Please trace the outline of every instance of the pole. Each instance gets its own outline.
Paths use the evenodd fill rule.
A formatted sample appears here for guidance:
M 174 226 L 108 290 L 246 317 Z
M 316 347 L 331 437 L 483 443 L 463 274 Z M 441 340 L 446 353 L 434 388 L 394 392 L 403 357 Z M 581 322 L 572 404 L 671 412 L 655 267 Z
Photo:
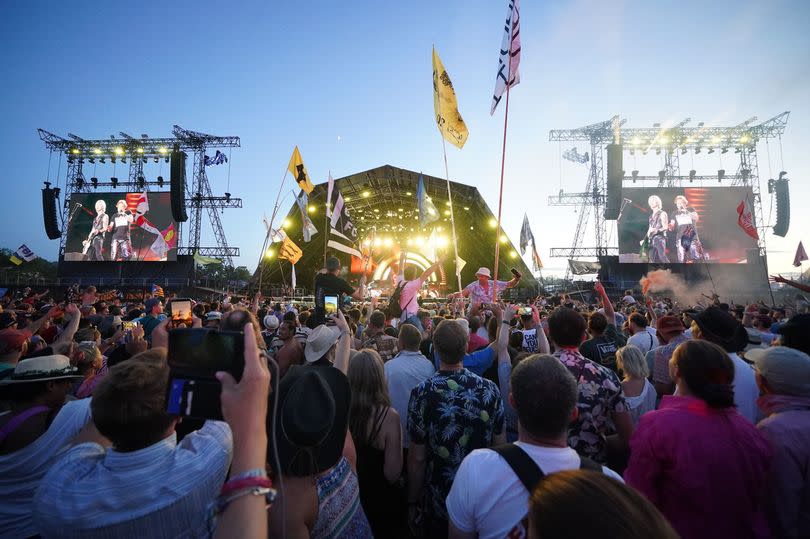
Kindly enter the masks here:
M 261 288 L 263 276 L 263 264 L 265 257 L 269 239 L 271 238 L 274 221 L 278 210 L 280 195 L 283 189 L 289 170 L 286 169 L 279 188 L 268 228 L 259 261 L 257 265 L 259 276 L 258 291 L 261 291 Z
M 324 254 L 323 267 L 326 267 L 326 263 L 328 248 L 328 239 L 331 233 L 331 206 L 330 208 L 331 201 L 329 198 L 329 194 L 328 189 L 325 195 L 325 207 L 324 240 Z M 331 171 L 329 171 L 329 178 L 331 178 Z
M 494 281 L 492 293 L 493 303 L 497 303 L 497 290 L 500 244 L 501 232 L 502 198 L 504 178 L 505 162 L 505 155 L 507 139 L 507 134 L 510 86 L 509 82 L 511 77 L 511 55 L 509 61 L 509 73 L 507 77 L 506 92 L 506 99 L 504 125 L 502 151 L 502 160 L 500 180 L 498 210 L 496 243 L 495 256 L 494 273 L 493 277 Z M 510 42 L 510 52 L 511 50 L 511 40 Z
M 451 186 L 449 178 L 449 172 L 446 151 L 446 142 L 444 136 L 441 136 L 442 141 L 444 161 L 448 195 L 448 201 L 450 205 L 450 212 L 453 244 L 455 257 L 454 262 L 455 271 L 457 278 L 457 282 L 459 293 L 462 291 L 461 276 L 459 265 L 458 245 L 456 233 L 456 229 L 454 217 L 454 209 L 452 201 Z

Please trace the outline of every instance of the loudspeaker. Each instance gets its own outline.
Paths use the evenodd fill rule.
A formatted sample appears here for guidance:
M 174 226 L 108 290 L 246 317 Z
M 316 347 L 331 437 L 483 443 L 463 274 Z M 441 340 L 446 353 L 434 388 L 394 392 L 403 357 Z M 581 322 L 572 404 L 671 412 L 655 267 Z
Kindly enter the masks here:
M 188 218 L 185 206 L 185 191 L 186 169 L 186 154 L 177 148 L 172 151 L 170 173 L 170 194 L 172 215 L 174 220 L 178 222 L 185 222 Z
M 776 194 L 776 205 L 777 213 L 776 222 L 773 228 L 773 234 L 784 238 L 788 232 L 790 221 L 789 179 L 781 178 L 774 182 L 773 187 Z
M 44 223 L 45 230 L 48 238 L 52 240 L 61 238 L 61 232 L 59 228 L 57 219 L 55 190 L 51 188 L 49 182 L 45 182 L 45 186 L 42 190 L 42 203 Z
M 621 144 L 609 144 L 607 147 L 607 177 L 606 204 L 604 214 L 605 219 L 614 220 L 618 218 L 623 198 L 622 193 L 622 182 L 624 173 L 623 168 L 623 149 Z

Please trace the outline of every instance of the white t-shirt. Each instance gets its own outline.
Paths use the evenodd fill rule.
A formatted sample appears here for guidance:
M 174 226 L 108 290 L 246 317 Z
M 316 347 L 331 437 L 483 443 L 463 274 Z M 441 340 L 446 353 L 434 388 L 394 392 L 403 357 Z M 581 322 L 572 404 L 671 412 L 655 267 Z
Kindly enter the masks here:
M 434 367 L 431 361 L 419 352 L 403 350 L 396 356 L 384 364 L 384 371 L 392 407 L 399 413 L 403 436 L 403 447 L 409 447 L 409 439 L 406 424 L 409 401 L 412 389 L 423 382 L 434 374 Z
M 67 449 L 67 445 L 81 430 L 90 419 L 90 398 L 68 402 L 60 410 L 45 433 L 24 448 L 9 454 L 0 456 L 0 538 L 9 538 L 28 537 L 38 533 L 32 518 L 34 494 L 42 478 L 61 454 Z
M 756 425 L 759 415 L 758 408 L 756 402 L 759 396 L 759 390 L 757 385 L 753 368 L 735 353 L 729 353 L 729 356 L 732 360 L 734 364 L 734 377 L 733 381 L 734 391 L 734 402 L 739 413 Z
M 654 348 L 658 347 L 660 345 L 656 335 L 654 334 L 655 329 L 648 326 L 645 331 L 640 331 L 630 337 L 627 341 L 627 345 L 632 345 L 641 350 L 645 354 Z
M 469 454 L 461 463 L 446 501 L 446 506 L 450 521 L 460 530 L 467 533 L 477 533 L 480 539 L 526 536 L 511 533 L 515 527 L 522 527 L 521 522 L 528 512 L 529 493 L 504 459 L 492 450 L 478 449 Z M 573 449 L 542 447 L 520 442 L 516 442 L 538 465 L 545 474 L 580 468 L 580 457 Z M 612 478 L 623 481 L 617 473 L 603 466 L 603 472 Z
M 537 352 L 538 348 L 537 328 L 533 328 L 531 329 L 526 329 L 522 330 L 523 336 L 522 346 L 522 350 L 532 354 Z
M 622 301 L 626 304 L 634 304 L 636 303 L 636 299 L 631 295 L 627 295 L 623 297 Z
M 403 312 L 402 315 L 402 319 L 404 320 L 417 314 L 419 307 L 417 299 L 418 292 L 422 286 L 424 281 L 418 278 L 410 281 L 405 281 L 406 284 L 402 287 L 400 298 L 400 306 Z M 397 286 L 400 286 L 404 279 L 400 278 L 397 283 Z

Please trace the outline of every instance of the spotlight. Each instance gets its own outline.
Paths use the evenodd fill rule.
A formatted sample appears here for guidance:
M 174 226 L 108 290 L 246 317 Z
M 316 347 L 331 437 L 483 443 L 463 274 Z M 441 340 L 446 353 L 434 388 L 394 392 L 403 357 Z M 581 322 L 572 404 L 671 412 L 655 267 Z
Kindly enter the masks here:
M 95 158 L 93 157 L 89 157 L 89 163 L 94 164 L 95 162 Z
M 725 170 L 723 169 L 719 169 L 717 173 L 718 181 L 720 183 L 721 183 L 725 176 Z
M 167 156 L 165 158 L 165 163 L 169 163 L 170 162 L 170 158 L 171 157 Z
M 634 170 L 631 172 L 632 178 L 632 182 L 635 183 L 636 183 L 639 173 L 639 171 L 638 170 Z
M 119 181 L 117 177 L 111 177 L 111 183 L 113 188 L 117 188 L 118 182 Z
M 76 179 L 76 186 L 78 190 L 81 190 L 84 186 L 84 180 L 82 176 L 78 176 Z
M 68 155 L 67 160 L 68 163 L 73 163 L 74 161 L 74 159 L 72 155 Z
M 158 163 L 159 161 L 159 157 L 155 156 L 154 159 L 154 163 Z
M 139 175 L 136 181 L 136 184 L 139 191 L 144 191 L 145 179 L 143 175 Z
M 715 151 L 714 148 L 710 148 L 708 151 L 709 154 L 715 153 L 713 152 Z
M 53 194 L 54 198 L 59 198 L 61 192 L 61 188 L 57 187 L 55 188 L 53 188 Z
M 91 183 L 94 189 L 97 189 L 98 185 L 98 181 L 97 177 L 91 177 Z
M 147 163 L 148 162 L 148 158 L 147 157 L 143 157 L 143 159 L 142 157 L 143 163 Z
M 702 148 L 699 147 L 695 148 L 694 153 L 696 154 L 700 154 L 701 150 L 701 149 Z
M 664 170 L 660 170 L 658 173 L 659 181 L 662 182 L 664 181 L 666 175 L 666 171 Z
M 113 156 L 111 156 L 110 159 L 111 163 L 115 164 L 116 162 L 116 158 Z
M 743 180 L 747 180 L 749 178 L 751 171 L 751 170 L 743 168 L 740 172 L 743 179 Z
M 160 188 L 163 188 L 164 186 L 164 179 L 162 176 L 158 176 L 157 178 L 157 182 Z
M 100 158 L 100 163 L 104 164 L 105 162 L 105 158 L 103 157 Z
M 229 203 L 231 199 L 231 193 L 227 192 L 224 193 L 226 202 L 228 202 Z
M 681 150 L 681 154 L 683 155 L 687 153 L 687 149 L 686 148 L 682 148 Z
M 721 153 L 724 154 L 728 152 L 728 149 L 729 148 L 725 147 L 721 149 Z
M 121 163 L 124 164 L 126 163 L 126 158 L 124 157 L 121 158 Z
M 694 169 L 689 171 L 689 181 L 690 183 L 694 182 L 694 180 L 696 176 L 696 169 L 695 171 Z

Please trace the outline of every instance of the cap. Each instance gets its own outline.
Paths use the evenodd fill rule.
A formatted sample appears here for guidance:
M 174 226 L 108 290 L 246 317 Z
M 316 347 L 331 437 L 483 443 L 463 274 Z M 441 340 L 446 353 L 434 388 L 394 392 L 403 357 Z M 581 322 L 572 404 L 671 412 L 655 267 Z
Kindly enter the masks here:
M 658 333 L 667 334 L 675 332 L 683 332 L 685 329 L 681 321 L 678 317 L 670 315 L 659 317 L 656 324 L 656 329 Z
M 775 347 L 753 349 L 746 352 L 746 359 L 754 362 L 758 371 L 767 382 L 769 387 L 777 394 L 805 397 L 810 396 L 810 356 L 799 350 L 783 346 L 773 346 Z

